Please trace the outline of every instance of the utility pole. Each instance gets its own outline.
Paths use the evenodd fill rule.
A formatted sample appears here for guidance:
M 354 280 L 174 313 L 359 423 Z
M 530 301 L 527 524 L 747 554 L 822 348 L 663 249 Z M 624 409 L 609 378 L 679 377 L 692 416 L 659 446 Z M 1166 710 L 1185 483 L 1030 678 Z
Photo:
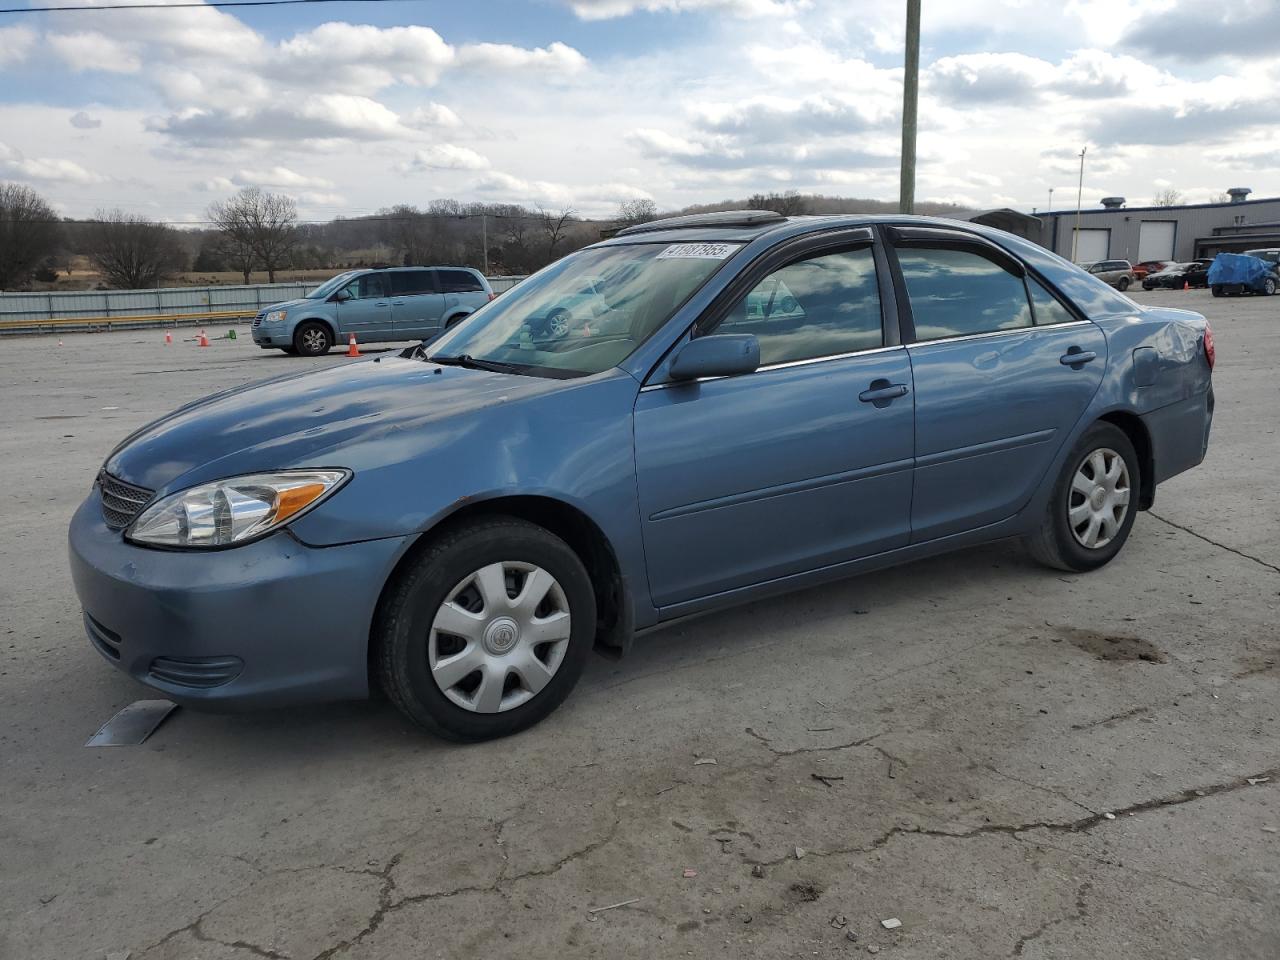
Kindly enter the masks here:
M 482 211 L 481 215 L 482 219 L 482 237 L 483 259 L 483 273 L 487 278 L 489 274 L 489 264 L 487 238 L 487 211 Z
M 1056 188 L 1050 187 L 1048 191 L 1049 197 L 1048 207 L 1047 211 L 1047 215 L 1052 215 L 1052 204 L 1054 189 Z
M 1072 263 L 1076 262 L 1077 256 L 1078 242 L 1081 218 L 1082 196 L 1082 190 L 1085 160 L 1087 147 L 1083 147 L 1079 155 L 1080 161 L 1080 168 L 1077 199 L 1077 207 L 1075 227 L 1073 234 L 1072 247 Z
M 907 0 L 907 9 L 903 98 L 902 139 L 900 181 L 900 213 L 914 214 L 915 195 L 917 118 L 921 0 Z

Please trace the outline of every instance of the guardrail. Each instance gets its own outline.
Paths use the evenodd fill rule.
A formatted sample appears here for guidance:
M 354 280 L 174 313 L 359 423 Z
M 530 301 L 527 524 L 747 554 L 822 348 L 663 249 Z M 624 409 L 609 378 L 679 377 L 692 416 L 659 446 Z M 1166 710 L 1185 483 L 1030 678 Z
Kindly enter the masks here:
M 147 290 L 23 293 L 0 293 L 0 336 L 62 332 L 93 332 L 117 329 L 135 329 L 167 325 L 195 325 L 224 320 L 251 319 L 265 306 L 302 296 L 314 283 L 291 283 L 158 289 Z M 524 278 L 519 276 L 489 277 L 490 285 L 496 293 L 504 292 Z

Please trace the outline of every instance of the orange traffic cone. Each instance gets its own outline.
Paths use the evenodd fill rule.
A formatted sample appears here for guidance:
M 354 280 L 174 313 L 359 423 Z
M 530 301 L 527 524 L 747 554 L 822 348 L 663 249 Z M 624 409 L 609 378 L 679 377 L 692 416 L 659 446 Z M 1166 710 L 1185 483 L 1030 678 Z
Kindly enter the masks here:
M 199 334 L 198 343 L 199 347 L 203 348 L 211 346 L 209 340 L 204 330 L 202 329 Z
M 172 344 L 172 334 L 166 330 L 164 337 L 164 342 L 166 346 Z
M 1185 292 L 1190 290 L 1190 288 L 1189 281 L 1185 280 L 1184 279 L 1184 284 L 1183 291 Z
M 358 347 L 356 335 L 354 332 L 349 334 L 349 344 L 346 356 L 351 357 L 360 357 L 361 355 Z

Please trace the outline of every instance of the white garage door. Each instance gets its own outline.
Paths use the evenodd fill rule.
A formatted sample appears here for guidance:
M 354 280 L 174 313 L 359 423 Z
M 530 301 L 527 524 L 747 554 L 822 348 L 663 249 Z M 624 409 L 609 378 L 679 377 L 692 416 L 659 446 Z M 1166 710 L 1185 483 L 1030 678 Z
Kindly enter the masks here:
M 1076 241 L 1074 261 L 1078 263 L 1083 263 L 1108 259 L 1110 231 L 1105 229 L 1089 228 L 1079 229 Z
M 1140 228 L 1137 261 L 1142 262 L 1153 260 L 1173 260 L 1174 256 L 1175 228 L 1175 221 L 1141 221 Z

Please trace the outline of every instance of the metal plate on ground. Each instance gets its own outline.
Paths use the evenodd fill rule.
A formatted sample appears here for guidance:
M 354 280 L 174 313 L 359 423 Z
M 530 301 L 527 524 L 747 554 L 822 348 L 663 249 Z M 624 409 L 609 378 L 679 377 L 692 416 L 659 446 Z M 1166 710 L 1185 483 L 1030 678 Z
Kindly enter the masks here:
M 121 710 L 110 719 L 85 743 L 86 747 L 139 745 L 144 742 L 178 705 L 169 700 L 139 700 Z

